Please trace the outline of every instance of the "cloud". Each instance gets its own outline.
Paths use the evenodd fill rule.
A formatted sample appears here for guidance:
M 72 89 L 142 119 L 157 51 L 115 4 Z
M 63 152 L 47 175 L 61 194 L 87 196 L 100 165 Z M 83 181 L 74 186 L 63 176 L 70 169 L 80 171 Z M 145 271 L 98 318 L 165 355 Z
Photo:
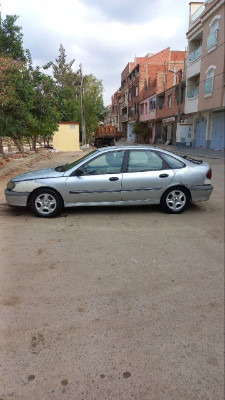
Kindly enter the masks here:
M 28 0 L 2 0 L 2 8 L 3 17 L 7 14 L 14 14 L 19 15 L 18 24 L 22 26 L 22 31 L 24 35 L 24 48 L 30 49 L 33 60 L 41 66 L 50 61 L 54 61 L 58 57 L 60 43 L 65 48 L 68 62 L 75 58 L 75 70 L 82 63 L 84 73 L 91 73 L 103 81 L 103 85 L 105 89 L 104 96 L 105 104 L 109 104 L 114 93 L 120 86 L 121 73 L 128 63 L 134 60 L 135 55 L 141 57 L 149 53 L 156 53 L 169 46 L 173 50 L 184 50 L 187 44 L 185 35 L 188 29 L 189 0 L 127 0 L 41 0 L 32 3 Z

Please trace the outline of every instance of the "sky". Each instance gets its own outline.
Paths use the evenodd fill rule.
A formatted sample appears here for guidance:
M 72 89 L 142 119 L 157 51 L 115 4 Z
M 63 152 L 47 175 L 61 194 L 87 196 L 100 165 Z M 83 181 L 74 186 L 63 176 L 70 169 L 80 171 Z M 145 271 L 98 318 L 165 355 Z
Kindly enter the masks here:
M 4 19 L 6 15 L 18 15 L 17 25 L 22 27 L 24 49 L 30 50 L 34 65 L 42 66 L 58 57 L 60 44 L 64 47 L 67 57 L 67 62 L 75 59 L 73 66 L 75 72 L 82 63 L 83 74 L 92 74 L 98 79 L 102 81 L 104 89 L 103 96 L 105 106 L 111 104 L 111 96 L 119 89 L 121 82 L 121 73 L 128 63 L 134 61 L 134 57 L 144 57 L 148 53 L 156 53 L 168 47 L 172 50 L 184 50 L 187 46 L 186 33 L 188 29 L 189 5 L 190 0 L 40 0 L 36 1 L 24 0 L 0 0 L 0 10 Z

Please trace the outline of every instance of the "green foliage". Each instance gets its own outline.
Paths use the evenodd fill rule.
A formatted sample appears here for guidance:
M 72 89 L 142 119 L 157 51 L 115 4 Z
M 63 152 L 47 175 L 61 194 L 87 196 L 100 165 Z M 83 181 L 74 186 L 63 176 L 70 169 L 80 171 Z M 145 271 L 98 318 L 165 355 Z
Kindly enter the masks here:
M 101 119 L 101 115 L 103 107 L 103 100 L 102 96 L 103 88 L 102 82 L 92 75 L 88 75 L 84 77 L 84 95 L 85 117 L 85 122 L 87 133 L 90 134 L 94 131 L 98 123 Z
M 22 61 L 25 61 L 26 57 L 25 58 L 25 53 L 23 49 L 23 42 L 22 40 L 23 36 L 21 32 L 22 28 L 16 25 L 15 24 L 19 16 L 13 15 L 7 15 L 4 21 L 0 12 L 0 54 L 8 55 L 14 59 Z
M 68 64 L 66 61 L 66 53 L 64 48 L 61 43 L 59 50 L 59 56 L 60 57 L 56 58 L 56 64 L 52 63 L 53 71 L 53 75 L 59 89 L 63 90 L 70 89 L 74 88 L 74 95 L 78 94 L 77 93 L 76 90 L 78 86 L 79 89 L 80 84 L 80 80 L 79 73 L 72 70 L 72 66 L 74 63 L 75 59 L 71 61 Z
M 73 73 L 72 66 L 75 60 L 67 62 L 65 49 L 60 45 L 58 58 L 56 58 L 56 62 L 53 66 L 53 75 L 56 81 L 57 87 L 56 93 L 58 101 L 58 109 L 61 116 L 61 121 L 67 122 L 70 121 L 74 121 L 79 122 L 81 128 L 81 78 L 80 71 L 74 72 Z M 104 120 L 105 109 L 104 109 L 102 93 L 103 93 L 103 87 L 102 82 L 92 75 L 91 74 L 84 76 L 84 98 L 85 118 L 85 122 L 87 133 L 92 133 L 100 120 Z
M 32 59 L 29 50 L 24 51 L 22 39 L 21 27 L 16 26 L 17 16 L 8 16 L 3 20 L 0 12 L 0 137 L 7 136 L 12 138 L 20 148 L 24 138 L 30 139 L 35 150 L 37 138 L 41 136 L 48 139 L 58 128 L 58 121 L 72 121 L 80 122 L 81 127 L 81 80 L 80 69 L 75 73 L 72 69 L 74 60 L 67 63 L 65 49 L 60 44 L 59 55 L 55 64 L 51 62 L 46 65 L 46 70 L 52 65 L 54 79 L 48 75 L 41 72 L 39 67 L 34 68 L 32 64 Z M 102 95 L 103 91 L 102 82 L 92 75 L 86 75 L 84 78 L 84 99 L 86 128 L 88 133 L 92 133 L 100 120 L 103 120 L 105 111 Z
M 149 129 L 147 125 L 148 124 L 146 124 L 142 122 L 136 122 L 133 127 L 133 133 L 141 136 L 145 137 L 149 136 Z

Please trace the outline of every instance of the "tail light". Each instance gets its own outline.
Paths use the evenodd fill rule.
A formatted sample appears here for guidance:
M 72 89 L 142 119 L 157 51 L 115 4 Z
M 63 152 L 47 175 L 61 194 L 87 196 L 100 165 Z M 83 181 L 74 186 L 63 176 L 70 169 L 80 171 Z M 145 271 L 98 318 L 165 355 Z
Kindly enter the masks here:
M 207 178 L 210 179 L 212 178 L 212 169 L 210 168 L 206 175 Z

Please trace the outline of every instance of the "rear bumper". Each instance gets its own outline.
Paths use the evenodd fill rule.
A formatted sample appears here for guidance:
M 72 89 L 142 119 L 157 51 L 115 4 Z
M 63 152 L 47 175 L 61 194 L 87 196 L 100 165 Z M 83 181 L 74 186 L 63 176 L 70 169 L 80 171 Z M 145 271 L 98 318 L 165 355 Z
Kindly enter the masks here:
M 19 206 L 24 207 L 27 205 L 27 201 L 29 194 L 30 193 L 24 192 L 17 192 L 11 191 L 7 189 L 5 191 L 5 196 L 7 203 L 11 206 Z
M 213 186 L 209 184 L 205 185 L 198 185 L 192 186 L 189 188 L 191 193 L 192 199 L 192 201 L 204 201 L 208 200 L 213 190 Z

